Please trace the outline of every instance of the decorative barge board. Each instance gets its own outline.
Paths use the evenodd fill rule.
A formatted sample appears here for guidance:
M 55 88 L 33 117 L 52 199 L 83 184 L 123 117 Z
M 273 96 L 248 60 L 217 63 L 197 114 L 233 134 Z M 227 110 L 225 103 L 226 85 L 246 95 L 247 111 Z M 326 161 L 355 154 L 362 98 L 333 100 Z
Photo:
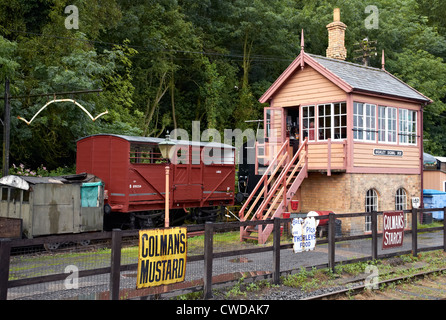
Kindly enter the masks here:
M 431 100 L 385 70 L 383 60 L 382 69 L 345 62 L 344 32 L 346 27 L 340 20 L 339 9 L 335 9 L 333 22 L 327 26 L 329 34 L 329 46 L 326 57 L 305 53 L 302 33 L 301 52 L 297 57 L 262 96 L 259 101 L 266 104 L 264 123 L 266 141 L 258 145 L 257 150 L 277 150 L 267 144 L 280 145 L 287 142 L 292 156 L 302 144 L 307 144 L 307 175 L 293 196 L 293 200 L 299 200 L 298 212 L 320 211 L 355 212 L 410 209 L 411 198 L 422 198 L 423 144 L 423 109 Z M 368 231 L 371 225 L 370 218 L 342 226 L 344 231 Z M 262 152 L 270 156 L 262 162 L 268 165 L 277 152 Z M 286 198 L 283 211 L 293 211 Z

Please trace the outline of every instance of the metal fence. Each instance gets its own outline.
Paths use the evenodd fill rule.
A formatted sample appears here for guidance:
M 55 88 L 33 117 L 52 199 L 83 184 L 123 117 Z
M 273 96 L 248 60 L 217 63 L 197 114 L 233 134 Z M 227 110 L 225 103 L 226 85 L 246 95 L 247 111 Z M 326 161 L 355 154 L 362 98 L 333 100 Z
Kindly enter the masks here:
M 254 280 L 268 278 L 278 285 L 281 275 L 299 272 L 303 268 L 329 268 L 334 269 L 336 265 L 384 258 L 405 254 L 417 256 L 420 251 L 446 249 L 445 225 L 443 221 L 435 227 L 419 228 L 419 224 L 427 212 L 438 211 L 446 212 L 446 208 L 416 209 L 404 211 L 408 218 L 402 247 L 384 250 L 381 246 L 381 212 L 334 214 L 328 215 L 328 224 L 318 234 L 315 250 L 294 253 L 291 231 L 291 219 L 277 219 L 266 221 L 214 223 L 187 226 L 189 238 L 185 282 L 136 290 L 136 274 L 138 258 L 138 231 L 118 231 L 65 235 L 27 239 L 1 239 L 0 244 L 0 300 L 11 299 L 47 299 L 51 300 L 72 299 L 159 299 L 190 292 L 203 291 L 204 300 L 211 298 L 213 289 L 236 282 L 241 278 Z M 266 244 L 260 245 L 252 241 L 238 242 L 240 227 L 250 225 L 260 228 L 272 223 L 275 229 Z M 58 243 L 59 249 L 52 251 L 44 250 L 43 244 Z M 370 222 L 370 226 L 361 228 L 354 227 L 365 221 Z M 327 219 L 327 215 L 316 219 Z

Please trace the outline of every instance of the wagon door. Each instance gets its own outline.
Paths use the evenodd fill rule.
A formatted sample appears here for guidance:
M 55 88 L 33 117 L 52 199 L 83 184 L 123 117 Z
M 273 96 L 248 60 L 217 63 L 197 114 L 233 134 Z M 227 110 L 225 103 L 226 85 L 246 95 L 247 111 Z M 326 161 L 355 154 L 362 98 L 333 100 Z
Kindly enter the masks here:
M 200 146 L 184 146 L 178 149 L 176 163 L 174 171 L 174 202 L 193 202 L 200 201 L 202 197 L 202 185 L 203 187 L 202 178 L 202 165 L 200 159 Z M 180 152 L 182 153 L 180 157 Z
M 88 231 L 97 231 L 102 230 L 103 226 L 103 186 L 101 182 L 92 182 L 88 183 L 83 183 L 81 186 L 81 221 L 80 230 L 81 232 Z
M 34 185 L 33 210 L 32 208 L 33 216 L 32 220 L 33 226 L 33 236 L 54 234 L 75 233 L 79 232 L 80 218 L 80 189 L 79 185 L 73 184 L 45 183 Z

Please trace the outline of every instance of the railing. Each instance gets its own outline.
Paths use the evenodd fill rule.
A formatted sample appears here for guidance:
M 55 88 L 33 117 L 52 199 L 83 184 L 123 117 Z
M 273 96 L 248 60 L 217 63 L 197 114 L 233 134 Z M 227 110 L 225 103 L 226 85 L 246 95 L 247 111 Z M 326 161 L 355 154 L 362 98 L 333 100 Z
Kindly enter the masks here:
M 279 151 L 271 162 L 269 166 L 240 211 L 240 221 L 255 220 L 265 220 L 280 216 L 302 182 L 307 177 L 308 159 L 308 143 L 306 139 L 298 150 L 293 156 L 291 160 L 288 154 L 289 146 L 289 140 L 286 140 Z M 256 238 L 250 235 L 257 232 L 257 240 L 261 243 L 265 242 L 272 230 L 272 226 L 268 226 L 263 229 L 260 225 L 256 230 L 251 227 L 240 228 L 240 240 L 249 239 Z M 257 192 L 263 184 L 262 189 L 257 194 Z M 249 207 L 248 211 L 245 214 L 245 210 Z
M 329 139 L 325 141 L 313 142 L 309 144 L 310 153 L 309 162 L 309 170 L 325 171 L 327 172 L 327 176 L 331 176 L 332 170 L 346 170 L 347 166 L 347 160 L 348 156 L 347 151 L 347 143 L 346 139 L 341 141 Z
M 306 160 L 305 161 L 304 167 L 308 161 L 307 156 L 307 140 L 305 140 L 296 153 L 293 157 L 292 160 L 285 164 L 284 168 L 280 173 L 276 181 L 272 187 L 269 191 L 267 196 L 264 200 L 261 205 L 256 212 L 256 217 L 264 220 L 268 219 L 271 213 L 281 196 L 284 200 L 286 195 L 288 195 L 288 185 L 291 180 L 293 176 L 291 175 L 287 176 L 291 168 L 295 163 L 301 154 L 302 150 L 306 151 L 304 155 L 295 166 L 293 170 L 293 174 L 295 173 L 300 165 L 302 160 Z M 269 204 L 269 208 L 265 215 L 261 214 L 265 209 Z M 282 204 L 283 206 L 287 206 L 287 199 Z M 280 186 L 282 187 L 277 195 L 276 193 Z M 271 204 L 270 203 L 274 195 L 275 198 Z M 305 173 L 306 176 L 306 170 Z
M 417 222 L 419 221 L 417 214 L 427 212 L 442 211 L 446 217 L 446 208 L 427 208 L 423 209 L 403 210 L 412 215 L 411 230 L 406 230 L 404 234 L 411 234 L 411 239 L 406 242 L 409 249 L 397 248 L 389 252 L 379 254 L 379 236 L 378 218 L 383 212 L 329 214 L 328 220 L 328 237 L 317 239 L 316 248 L 320 248 L 319 253 L 310 251 L 295 254 L 289 249 L 294 246 L 289 241 L 289 237 L 281 237 L 282 226 L 290 223 L 293 219 L 282 219 L 278 218 L 266 221 L 253 221 L 222 223 L 208 223 L 204 225 L 187 226 L 189 233 L 204 229 L 204 247 L 203 254 L 195 254 L 187 258 L 188 264 L 203 261 L 204 269 L 199 270 L 202 280 L 198 283 L 192 283 L 180 290 L 173 285 L 163 286 L 144 291 L 134 289 L 130 291 L 120 287 L 120 273 L 126 273 L 137 270 L 137 263 L 127 264 L 120 257 L 120 252 L 123 245 L 123 237 L 137 235 L 137 231 L 121 231 L 89 233 L 76 235 L 68 235 L 16 240 L 6 239 L 0 239 L 0 300 L 7 299 L 8 289 L 65 280 L 72 274 L 64 272 L 57 274 L 44 275 L 40 274 L 31 278 L 19 279 L 13 279 L 9 276 L 14 266 L 10 267 L 11 253 L 13 249 L 38 245 L 47 242 L 92 240 L 107 239 L 111 240 L 110 252 L 107 258 L 110 264 L 97 269 L 79 270 L 78 277 L 83 278 L 98 274 L 108 275 L 110 289 L 106 289 L 106 295 L 100 295 L 102 299 L 117 299 L 142 298 L 150 296 L 173 293 L 180 294 L 187 292 L 195 292 L 203 290 L 203 298 L 208 299 L 212 297 L 212 288 L 218 281 L 215 276 L 218 275 L 213 265 L 219 265 L 228 260 L 227 257 L 243 255 L 252 259 L 266 252 L 272 252 L 272 259 L 268 260 L 269 265 L 264 269 L 257 270 L 272 270 L 260 275 L 255 274 L 246 277 L 254 279 L 259 277 L 272 279 L 275 284 L 280 284 L 280 276 L 285 275 L 302 268 L 309 270 L 313 268 L 329 268 L 334 270 L 335 265 L 386 258 L 406 254 L 410 254 L 417 258 L 419 252 L 435 250 L 446 250 L 446 224 L 437 227 L 418 229 Z M 263 226 L 272 224 L 274 231 L 271 245 L 265 246 L 253 246 L 247 249 L 221 251 L 217 252 L 221 244 L 214 246 L 214 238 L 225 230 L 248 226 Z M 337 220 L 347 219 L 370 216 L 372 220 L 372 228 L 371 233 L 351 236 L 338 235 L 335 229 Z M 361 240 L 361 247 L 357 249 L 364 253 L 364 248 L 371 248 L 371 254 L 359 258 L 355 256 L 344 260 L 336 259 L 336 242 L 343 246 L 357 240 Z M 432 231 L 438 234 L 436 243 L 428 242 L 421 246 L 423 238 Z M 285 255 L 298 255 L 308 254 L 313 264 L 308 266 L 308 260 L 302 259 L 289 259 Z M 227 274 L 234 271 L 234 264 L 229 264 L 220 273 Z M 327 250 L 327 254 L 316 260 L 316 256 L 321 256 L 320 250 Z M 284 267 L 283 263 L 292 260 L 292 267 Z M 317 216 L 316 220 L 327 219 L 327 216 Z M 43 258 L 37 255 L 34 259 L 39 261 Z M 416 236 L 419 232 L 423 232 L 423 237 Z M 104 290 L 101 281 L 99 290 Z M 28 267 L 31 261 L 26 261 Z M 94 290 L 93 286 L 88 291 Z
M 268 187 L 277 173 L 280 168 L 288 155 L 289 143 L 288 138 L 283 144 L 275 156 L 271 161 L 268 167 L 264 173 L 262 177 L 255 187 L 246 201 L 239 212 L 239 216 L 242 222 L 243 221 L 247 220 L 253 209 L 259 200 L 262 194 L 265 195 L 268 193 Z M 262 185 L 264 185 L 262 189 L 259 193 L 254 202 L 255 203 L 250 204 L 252 200 L 259 190 Z M 249 205 L 250 207 L 247 213 L 245 215 L 245 211 Z M 281 159 L 278 157 L 282 155 Z

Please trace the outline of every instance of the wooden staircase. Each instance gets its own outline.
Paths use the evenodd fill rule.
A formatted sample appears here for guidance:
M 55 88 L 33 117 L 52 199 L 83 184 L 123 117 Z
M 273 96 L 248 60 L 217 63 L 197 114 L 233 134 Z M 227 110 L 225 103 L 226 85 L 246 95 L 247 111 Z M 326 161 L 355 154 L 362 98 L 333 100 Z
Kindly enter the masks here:
M 306 139 L 295 154 L 289 155 L 289 140 L 287 139 L 270 162 L 262 177 L 241 209 L 239 215 L 241 221 L 251 221 L 272 219 L 276 217 L 280 217 L 285 210 L 304 179 L 308 176 L 308 144 Z M 263 245 L 273 230 L 273 225 L 270 224 L 264 227 L 263 225 L 240 227 L 240 241 L 252 239 Z

